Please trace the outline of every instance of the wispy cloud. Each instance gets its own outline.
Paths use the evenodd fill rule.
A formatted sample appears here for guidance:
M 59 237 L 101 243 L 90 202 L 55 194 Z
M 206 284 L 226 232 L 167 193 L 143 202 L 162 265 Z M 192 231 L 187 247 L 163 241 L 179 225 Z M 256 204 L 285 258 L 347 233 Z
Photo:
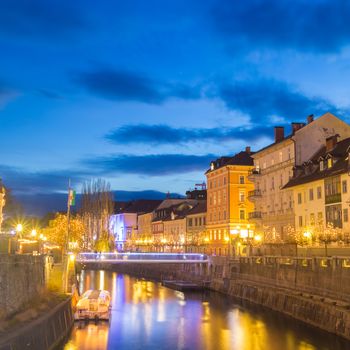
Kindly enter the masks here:
M 288 121 L 301 119 L 310 114 L 322 114 L 328 111 L 332 112 L 340 117 L 344 117 L 346 112 L 339 108 L 329 101 L 323 98 L 315 96 L 308 96 L 288 84 L 284 82 L 270 79 L 257 79 L 253 80 L 237 81 L 233 83 L 226 83 L 219 85 L 217 92 L 217 97 L 224 101 L 224 102 L 229 109 L 240 111 L 250 116 L 253 123 L 264 123 L 271 124 L 271 117 L 279 117 Z
M 73 183 L 79 183 L 89 176 L 83 171 L 68 171 L 64 170 L 50 171 L 30 171 L 16 167 L 7 166 L 5 165 L 0 165 L 0 170 L 1 178 L 6 187 L 11 188 L 14 193 L 30 194 L 39 193 L 62 191 L 66 190 L 68 185 L 68 179 L 70 178 Z
M 170 98 L 176 98 L 188 100 L 193 99 L 198 99 L 200 96 L 200 87 L 196 86 L 191 86 L 181 83 L 177 83 L 159 82 L 150 78 L 144 74 L 119 69 L 107 68 L 96 68 L 89 71 L 74 73 L 72 77 L 73 81 L 84 88 L 89 92 L 96 95 L 110 100 L 127 101 L 135 101 L 153 104 L 159 104 Z
M 84 164 L 94 169 L 98 173 L 109 175 L 114 174 L 133 174 L 153 176 L 160 176 L 187 173 L 195 171 L 199 171 L 204 172 L 208 167 L 210 161 L 217 157 L 211 154 L 203 155 L 166 154 L 153 155 L 115 155 L 86 160 Z
M 0 35 L 7 36 L 44 38 L 47 39 L 71 38 L 72 35 L 88 27 L 86 21 L 84 20 L 78 7 L 71 2 L 65 1 L 57 1 L 35 0 L 26 1 L 20 0 L 5 0 L 0 2 Z
M 266 47 L 272 49 L 290 48 L 302 51 L 321 53 L 338 52 L 342 48 L 349 45 L 350 29 L 350 3 L 346 1 L 337 1 L 329 0 L 311 1 L 297 0 L 293 1 L 285 0 L 267 0 L 233 1 L 228 0 L 215 3 L 210 13 L 219 33 L 230 42 L 240 44 L 235 47 L 253 50 Z
M 170 126 L 161 124 L 155 125 L 137 124 L 139 125 L 125 125 L 115 129 L 106 135 L 106 139 L 116 144 L 127 144 L 134 143 L 160 145 L 165 144 L 183 144 L 195 142 L 225 142 L 234 140 L 255 141 L 265 137 L 271 136 L 271 128 L 267 126 L 257 126 L 250 128 L 235 127 L 235 128 L 228 127 L 206 128 L 174 128 Z

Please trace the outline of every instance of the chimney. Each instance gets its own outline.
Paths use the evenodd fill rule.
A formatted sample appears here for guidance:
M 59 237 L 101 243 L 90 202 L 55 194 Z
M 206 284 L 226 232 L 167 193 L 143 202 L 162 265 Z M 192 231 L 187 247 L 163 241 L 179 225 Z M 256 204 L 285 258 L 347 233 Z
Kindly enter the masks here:
M 312 114 L 308 116 L 307 119 L 307 124 L 309 124 L 314 121 L 314 115 Z
M 297 122 L 292 122 L 292 134 L 294 135 L 296 131 L 297 131 L 303 127 L 304 125 L 305 127 L 305 123 Z
M 332 136 L 331 136 L 327 138 L 326 139 L 326 151 L 328 152 L 332 150 L 336 145 L 338 140 L 339 135 L 337 134 Z
M 246 146 L 245 152 L 248 154 L 252 153 L 251 152 L 251 147 L 250 146 Z
M 274 129 L 275 143 L 282 141 L 284 138 L 284 127 L 280 126 L 275 126 Z

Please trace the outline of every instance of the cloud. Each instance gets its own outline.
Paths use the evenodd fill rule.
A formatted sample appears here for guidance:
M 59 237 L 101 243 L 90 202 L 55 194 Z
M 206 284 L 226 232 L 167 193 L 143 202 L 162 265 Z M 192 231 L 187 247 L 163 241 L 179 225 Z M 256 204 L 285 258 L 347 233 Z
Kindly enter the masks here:
M 0 165 L 0 172 L 2 181 L 5 186 L 11 188 L 15 194 L 29 194 L 50 192 L 63 191 L 67 189 L 69 177 L 72 181 L 72 183 L 78 183 L 84 180 L 87 176 L 84 172 L 72 171 L 65 171 L 61 170 L 57 171 L 42 171 L 32 172 L 20 168 L 3 165 Z
M 279 117 L 288 121 L 293 120 L 298 120 L 310 114 L 314 114 L 319 115 L 329 111 L 343 118 L 346 112 L 338 108 L 333 104 L 325 99 L 318 97 L 309 97 L 284 82 L 268 79 L 256 79 L 254 80 L 238 81 L 233 83 L 221 84 L 216 92 L 217 96 L 222 99 L 228 108 L 232 110 L 238 110 L 250 116 L 253 123 L 271 123 L 271 117 Z
M 138 125 L 125 125 L 113 130 L 108 135 L 107 133 L 106 138 L 116 144 L 126 144 L 135 143 L 159 145 L 164 144 L 182 144 L 194 142 L 225 142 L 231 140 L 255 141 L 263 137 L 271 136 L 271 127 L 265 126 L 256 126 L 250 129 L 238 127 L 234 128 L 225 127 L 211 128 L 176 128 L 166 125 L 152 125 L 140 124 Z
M 5 105 L 12 100 L 17 97 L 19 93 L 11 87 L 0 80 L 0 107 L 4 106 Z
M 0 35 L 22 37 L 53 38 L 70 38 L 73 34 L 88 26 L 82 17 L 78 6 L 72 6 L 73 2 L 37 0 L 5 0 L 0 2 Z
M 161 154 L 159 155 L 118 155 L 86 160 L 84 163 L 97 172 L 103 174 L 134 174 L 152 176 L 174 175 L 196 171 L 204 172 L 208 167 L 210 161 L 218 157 L 211 154 L 203 155 L 166 154 Z
M 169 98 L 173 97 L 187 100 L 200 98 L 200 87 L 196 86 L 189 86 L 185 84 L 158 82 L 142 74 L 134 72 L 109 68 L 97 68 L 90 71 L 82 72 L 73 74 L 73 81 L 84 88 L 89 92 L 93 94 L 110 100 L 125 101 L 135 101 L 153 104 L 160 104 Z
M 41 88 L 42 89 L 37 89 L 36 92 L 40 95 L 49 99 L 59 100 L 63 99 L 63 96 L 54 92 L 53 91 Z
M 215 4 L 210 12 L 217 30 L 236 47 L 236 51 L 244 46 L 247 50 L 265 47 L 275 49 L 290 48 L 302 51 L 327 53 L 339 51 L 342 47 L 349 45 L 350 29 L 350 2 L 346 1 L 322 0 L 311 1 L 299 0 L 292 1 L 288 0 L 265 0 L 235 1 L 227 0 Z

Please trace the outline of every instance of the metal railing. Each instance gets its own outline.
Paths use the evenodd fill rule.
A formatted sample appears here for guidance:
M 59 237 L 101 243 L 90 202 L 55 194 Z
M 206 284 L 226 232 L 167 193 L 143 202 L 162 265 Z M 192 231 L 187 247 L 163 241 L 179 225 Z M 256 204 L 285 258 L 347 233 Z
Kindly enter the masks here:
M 248 213 L 248 218 L 249 220 L 256 219 L 262 219 L 262 212 L 258 211 L 256 211 Z

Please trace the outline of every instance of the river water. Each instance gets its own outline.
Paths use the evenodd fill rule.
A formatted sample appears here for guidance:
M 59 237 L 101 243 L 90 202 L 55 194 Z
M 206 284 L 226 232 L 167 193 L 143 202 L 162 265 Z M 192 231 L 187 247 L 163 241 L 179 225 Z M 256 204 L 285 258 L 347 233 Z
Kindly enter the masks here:
M 341 350 L 350 349 L 350 343 L 329 334 L 319 331 L 278 314 L 271 311 L 233 301 L 220 294 L 212 292 L 185 294 L 164 287 L 157 283 L 135 278 L 125 275 L 103 271 L 82 271 L 80 278 L 80 290 L 93 289 L 105 289 L 110 291 L 112 298 L 112 317 L 110 323 L 102 322 L 97 324 L 93 322 L 83 325 L 75 325 L 68 341 L 64 346 L 63 350 L 95 350 L 114 349 L 118 350 L 179 349 L 209 349 L 217 350 L 221 349 L 246 350 Z

